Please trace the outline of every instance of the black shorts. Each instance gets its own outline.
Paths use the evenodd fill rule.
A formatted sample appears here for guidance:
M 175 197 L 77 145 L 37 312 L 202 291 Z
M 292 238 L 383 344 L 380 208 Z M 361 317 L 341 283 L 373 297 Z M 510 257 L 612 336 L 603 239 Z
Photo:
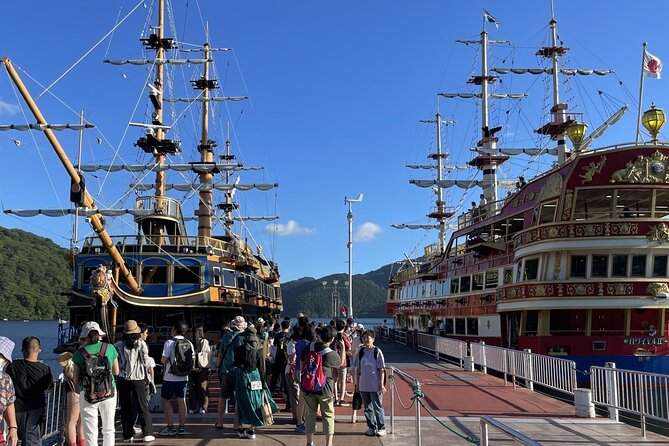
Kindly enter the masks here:
M 226 374 L 221 374 L 220 377 L 221 399 L 227 399 L 232 397 L 235 390 L 235 380 L 234 376 Z

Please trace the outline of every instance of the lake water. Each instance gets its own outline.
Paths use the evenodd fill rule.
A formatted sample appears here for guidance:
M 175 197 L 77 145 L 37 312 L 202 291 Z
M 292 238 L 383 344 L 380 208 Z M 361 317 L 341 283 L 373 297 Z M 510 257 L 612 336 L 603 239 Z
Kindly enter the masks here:
M 26 322 L 20 321 L 0 321 L 0 335 L 8 338 L 15 342 L 15 347 L 12 355 L 14 359 L 18 359 L 22 358 L 21 345 L 23 339 L 28 336 L 34 336 L 40 339 L 42 346 L 42 352 L 38 358 L 44 361 L 50 367 L 55 378 L 62 372 L 62 368 L 58 362 L 58 354 L 52 352 L 57 345 L 58 321 L 30 321 Z

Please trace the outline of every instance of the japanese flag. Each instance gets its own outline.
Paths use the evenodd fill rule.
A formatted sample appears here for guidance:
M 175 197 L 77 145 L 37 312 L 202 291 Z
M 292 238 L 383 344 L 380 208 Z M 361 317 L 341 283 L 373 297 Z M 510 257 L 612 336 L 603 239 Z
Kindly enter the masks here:
M 662 68 L 662 64 L 659 58 L 646 51 L 645 50 L 644 57 L 643 68 L 643 72 L 644 76 L 653 78 L 660 79 L 660 75 Z

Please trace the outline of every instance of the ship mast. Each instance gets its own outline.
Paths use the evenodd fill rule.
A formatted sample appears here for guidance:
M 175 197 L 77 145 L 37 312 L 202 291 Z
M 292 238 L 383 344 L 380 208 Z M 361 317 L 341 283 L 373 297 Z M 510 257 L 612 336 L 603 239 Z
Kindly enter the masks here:
M 213 163 L 213 142 L 208 140 L 209 114 L 209 104 L 210 88 L 216 88 L 216 81 L 209 80 L 210 60 L 210 47 L 209 43 L 204 43 L 204 58 L 205 60 L 203 77 L 196 81 L 192 81 L 194 88 L 203 90 L 202 96 L 204 99 L 202 106 L 202 128 L 201 143 L 199 147 L 202 163 Z M 201 184 L 209 186 L 200 189 L 199 197 L 198 222 L 198 236 L 203 237 L 210 237 L 212 228 L 212 192 L 213 176 L 210 170 L 200 173 L 200 180 Z

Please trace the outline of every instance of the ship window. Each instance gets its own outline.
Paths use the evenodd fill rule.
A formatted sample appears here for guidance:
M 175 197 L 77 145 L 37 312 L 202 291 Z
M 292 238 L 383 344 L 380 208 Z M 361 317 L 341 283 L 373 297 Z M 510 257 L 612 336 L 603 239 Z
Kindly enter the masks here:
M 223 272 L 223 285 L 227 287 L 234 287 L 236 286 L 235 273 L 233 270 L 224 269 Z
M 187 283 L 191 283 L 191 284 L 200 282 L 200 266 L 190 266 L 174 265 L 174 283 L 184 284 Z
M 656 190 L 655 205 L 655 211 L 654 218 L 663 218 L 669 216 L 669 190 Z
M 513 269 L 511 268 L 507 268 L 505 269 L 504 270 L 504 284 L 511 284 L 513 280 Z
M 79 278 L 79 286 L 82 287 L 89 284 L 91 275 L 96 268 L 96 266 L 86 266 L 82 268 L 82 272 Z
M 470 335 L 478 335 L 478 319 L 476 318 L 467 318 L 467 334 Z
M 221 279 L 221 271 L 220 267 L 213 267 L 213 278 L 214 286 L 218 286 L 220 287 L 222 282 Z
M 456 318 L 455 321 L 455 334 L 458 335 L 465 335 L 466 333 L 466 322 L 464 318 Z
M 667 265 L 668 255 L 656 255 L 653 259 L 653 277 L 667 277 Z
M 579 277 L 586 278 L 586 270 L 587 256 L 571 256 L 571 262 L 570 277 Z
M 617 189 L 617 195 L 616 208 L 619 213 L 627 214 L 631 214 L 632 217 L 643 218 L 650 217 L 651 205 L 651 197 L 652 191 L 648 189 Z
M 476 291 L 484 289 L 483 288 L 483 273 L 477 273 L 472 276 L 473 278 L 472 287 L 472 291 Z
M 557 202 L 552 202 L 548 203 L 542 204 L 539 219 L 539 224 L 549 223 L 553 222 L 555 218 L 555 214 L 557 207 Z
M 592 266 L 591 277 L 607 277 L 608 273 L 608 255 L 592 255 Z
M 167 266 L 160 266 L 155 265 L 151 266 L 142 266 L 142 284 L 167 284 Z
M 578 191 L 572 218 L 574 220 L 578 220 L 604 218 L 610 218 L 612 207 L 612 191 L 609 189 L 582 189 Z
M 459 293 L 459 279 L 455 278 L 456 279 L 452 279 L 450 285 L 450 294 L 455 294 Z
M 492 289 L 497 287 L 498 285 L 498 278 L 499 272 L 496 270 L 486 271 L 485 288 L 488 289 Z
M 612 255 L 612 277 L 627 277 L 627 267 L 628 255 Z
M 236 287 L 242 289 L 246 289 L 245 282 L 247 275 L 245 274 L 239 274 L 236 278 Z
M 646 277 L 646 255 L 632 255 L 631 273 L 631 277 Z
M 461 279 L 461 292 L 468 292 L 470 291 L 471 281 L 471 276 L 462 276 Z
M 526 318 L 524 334 L 528 336 L 534 336 L 537 334 L 538 326 L 538 311 L 534 310 L 529 310 L 526 314 Z
M 530 259 L 524 261 L 524 267 L 523 280 L 537 280 L 538 276 L 538 267 L 539 259 Z

